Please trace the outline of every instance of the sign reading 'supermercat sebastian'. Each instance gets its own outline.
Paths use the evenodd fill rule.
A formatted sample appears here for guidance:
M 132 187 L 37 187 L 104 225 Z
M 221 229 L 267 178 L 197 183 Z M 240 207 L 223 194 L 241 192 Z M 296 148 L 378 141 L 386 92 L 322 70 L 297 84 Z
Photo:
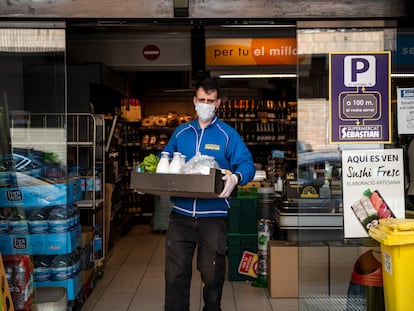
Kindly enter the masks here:
M 363 143 L 391 143 L 391 126 L 390 77 L 390 52 L 366 53 L 330 53 L 329 57 L 330 73 L 330 143 L 348 144 Z

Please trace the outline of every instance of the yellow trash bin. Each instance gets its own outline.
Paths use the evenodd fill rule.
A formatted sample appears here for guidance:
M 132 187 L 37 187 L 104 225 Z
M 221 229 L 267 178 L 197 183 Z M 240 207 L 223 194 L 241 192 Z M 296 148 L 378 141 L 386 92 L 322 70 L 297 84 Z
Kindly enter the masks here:
M 381 244 L 381 252 L 383 276 L 383 282 L 385 306 L 387 311 L 409 311 L 413 310 L 414 293 L 414 219 L 380 219 L 379 225 L 375 227 L 371 227 L 369 231 L 369 235 Z

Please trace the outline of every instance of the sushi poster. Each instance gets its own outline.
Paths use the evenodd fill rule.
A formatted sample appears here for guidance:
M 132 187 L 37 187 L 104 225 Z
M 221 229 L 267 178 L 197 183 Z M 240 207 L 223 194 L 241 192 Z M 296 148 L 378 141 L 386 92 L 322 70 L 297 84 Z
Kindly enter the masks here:
M 377 150 L 344 150 L 342 154 L 343 198 L 344 230 L 345 238 L 353 238 L 368 237 L 368 231 L 371 226 L 376 226 L 381 218 L 405 218 L 404 181 L 403 154 L 402 149 L 379 149 Z

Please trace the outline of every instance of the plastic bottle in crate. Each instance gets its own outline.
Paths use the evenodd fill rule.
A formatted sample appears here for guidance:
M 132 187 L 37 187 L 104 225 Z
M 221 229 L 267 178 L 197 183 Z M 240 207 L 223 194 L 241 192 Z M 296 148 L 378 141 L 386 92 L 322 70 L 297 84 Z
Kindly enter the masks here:
M 18 207 L 13 209 L 12 213 L 9 219 L 9 233 L 12 234 L 27 234 L 29 233 L 28 222 L 25 215 L 24 210 Z
M 9 231 L 9 221 L 6 213 L 4 208 L 0 208 L 0 234 L 7 234 Z
M 51 280 L 51 269 L 50 265 L 51 263 L 50 256 L 44 255 L 35 255 L 37 256 L 33 256 L 34 270 L 34 281 L 37 282 L 46 282 Z
M 47 209 L 43 207 L 41 208 L 34 208 L 30 213 L 28 218 L 29 232 L 32 234 L 36 234 L 47 233 L 49 229 L 47 210 Z
M 69 255 L 58 255 L 52 260 L 51 265 L 51 277 L 53 281 L 61 281 L 66 280 L 71 278 L 72 274 L 72 267 L 70 261 Z
M 72 205 L 69 205 L 67 206 L 68 210 L 68 230 L 71 231 L 76 231 L 77 227 L 78 229 L 79 221 L 78 211 L 76 207 L 77 206 Z
M 78 200 L 84 199 L 85 193 L 86 182 L 85 177 L 84 170 L 82 166 L 73 166 L 69 171 L 68 176 L 70 179 L 74 179 L 76 182 L 76 186 L 74 190 L 76 190 L 74 194 L 75 199 Z
M 79 269 L 82 271 L 87 270 L 93 267 L 94 263 L 93 258 L 93 246 L 91 242 L 83 247 L 82 246 L 79 250 L 78 262 L 79 260 Z
M 74 217 L 73 206 L 70 204 L 68 204 L 66 208 L 67 208 L 67 223 L 68 227 L 67 231 L 72 231 L 74 229 L 75 221 Z
M 95 171 L 92 170 L 88 172 L 86 179 L 86 184 L 85 199 L 90 200 L 94 198 L 98 199 L 102 198 L 102 181 L 101 176 L 97 168 Z
M 93 244 L 94 258 L 96 260 L 98 260 L 102 258 L 103 254 L 102 236 L 102 232 L 99 227 L 98 224 L 95 228 L 95 232 Z
M 81 254 L 79 249 L 75 249 L 73 252 L 68 255 L 69 259 L 68 261 L 70 266 L 71 272 L 71 277 L 73 278 L 80 274 L 80 258 Z
M 58 206 L 54 206 L 54 207 L 50 209 L 48 219 L 49 217 L 49 232 L 52 233 L 63 233 L 69 231 L 69 222 L 68 207 L 65 205 L 60 205 Z

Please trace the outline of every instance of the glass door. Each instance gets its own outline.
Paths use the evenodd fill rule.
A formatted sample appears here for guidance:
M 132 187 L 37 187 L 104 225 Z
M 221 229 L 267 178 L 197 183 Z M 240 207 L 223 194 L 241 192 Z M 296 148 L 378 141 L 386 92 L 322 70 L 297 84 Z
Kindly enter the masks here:
M 363 310 L 366 302 L 358 288 L 350 298 L 350 282 L 356 261 L 365 251 L 378 250 L 378 246 L 371 238 L 351 239 L 344 238 L 343 214 L 342 151 L 349 148 L 372 149 L 385 148 L 382 144 L 347 145 L 330 143 L 329 135 L 331 104 L 330 99 L 329 52 L 349 53 L 354 52 L 372 53 L 395 50 L 396 28 L 381 21 L 366 22 L 356 21 L 352 23 L 334 22 L 299 22 L 297 32 L 298 56 L 298 161 L 298 203 L 297 226 L 290 236 L 298 242 L 299 292 L 301 310 L 318 309 L 318 305 L 335 304 L 341 309 L 351 304 L 354 310 Z

